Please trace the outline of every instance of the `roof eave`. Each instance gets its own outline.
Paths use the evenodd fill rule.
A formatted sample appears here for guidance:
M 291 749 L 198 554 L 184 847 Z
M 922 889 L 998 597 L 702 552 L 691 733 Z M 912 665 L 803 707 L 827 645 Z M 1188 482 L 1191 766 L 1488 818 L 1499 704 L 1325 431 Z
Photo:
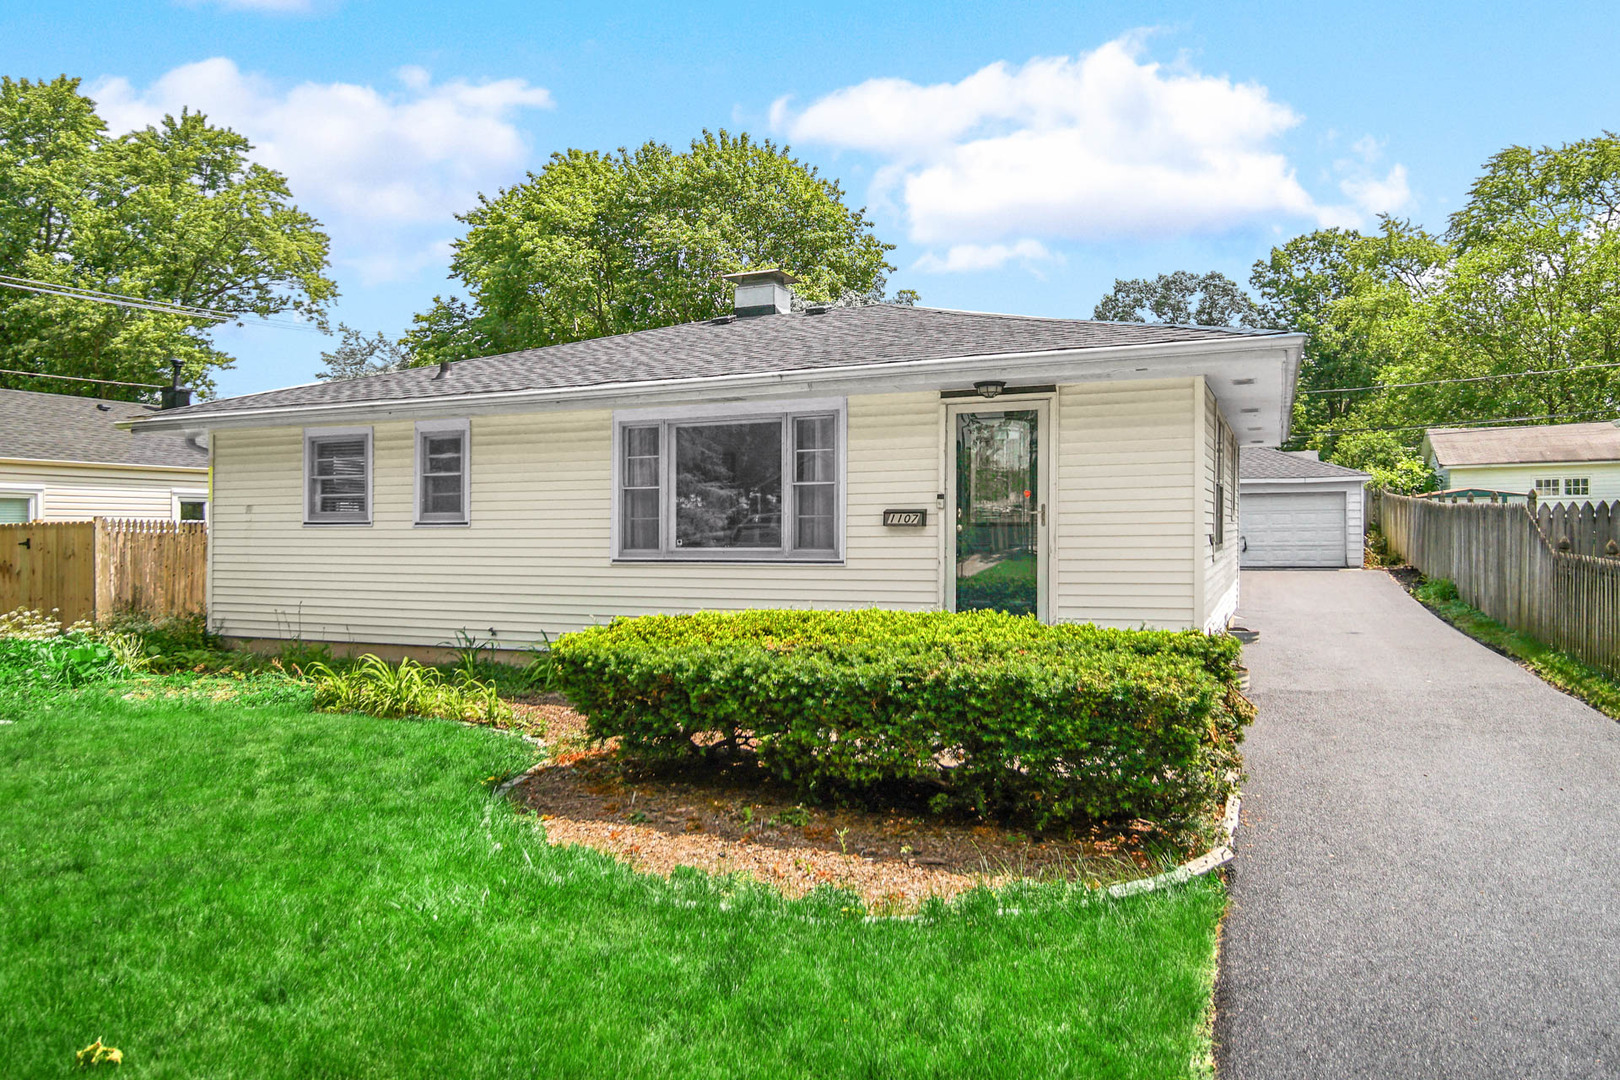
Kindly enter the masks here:
M 719 393 L 743 398 L 805 391 L 838 383 L 873 383 L 872 390 L 895 390 L 908 380 L 934 381 L 962 377 L 1006 376 L 1051 381 L 1063 370 L 1094 371 L 1124 359 L 1150 363 L 1127 374 L 1142 380 L 1198 374 L 1167 363 L 1156 369 L 1151 362 L 1215 355 L 1235 359 L 1282 352 L 1285 366 L 1277 441 L 1285 438 L 1293 396 L 1293 375 L 1297 373 L 1305 338 L 1303 334 L 1235 335 L 1230 339 L 971 355 L 669 380 L 665 379 L 554 388 L 472 392 L 467 394 L 338 403 L 317 403 L 195 413 L 183 410 L 115 422 L 122 429 L 143 432 L 198 432 L 229 427 L 260 427 L 364 416 L 391 418 L 425 414 L 507 412 L 564 407 L 609 407 L 622 403 L 653 404 L 696 398 L 712 400 Z

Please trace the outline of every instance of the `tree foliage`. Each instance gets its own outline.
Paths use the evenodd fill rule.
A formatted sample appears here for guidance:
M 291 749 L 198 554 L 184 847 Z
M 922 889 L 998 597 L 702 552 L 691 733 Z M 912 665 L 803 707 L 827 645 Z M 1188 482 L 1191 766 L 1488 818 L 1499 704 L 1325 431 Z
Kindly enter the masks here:
M 882 298 L 891 246 L 877 241 L 864 211 L 847 208 L 841 186 L 792 157 L 786 147 L 724 132 L 704 134 L 682 153 L 654 141 L 613 155 L 574 149 L 555 154 L 542 170 L 460 216 L 468 231 L 455 245 L 451 274 L 466 287 L 468 298 L 437 298 L 406 336 L 418 363 L 549 345 L 715 317 L 729 310 L 730 291 L 721 276 L 751 268 L 782 267 L 802 278 L 795 292 L 811 302 Z
M 363 332 L 341 323 L 338 328 L 339 345 L 322 353 L 321 360 L 324 369 L 316 374 L 319 380 L 346 380 L 400 370 L 412 366 L 413 354 L 401 342 L 390 339 L 380 331 L 368 337 Z
M 1187 271 L 1177 271 L 1149 279 L 1116 279 L 1113 289 L 1098 302 L 1092 318 L 1110 321 L 1169 323 L 1186 325 L 1259 327 L 1263 325 L 1261 309 L 1238 283 L 1216 271 L 1200 275 Z
M 202 114 L 187 111 L 140 131 L 112 138 L 76 79 L 63 76 L 51 81 L 0 79 L 0 273 L 37 281 L 259 316 L 293 311 L 320 324 L 337 288 L 326 275 L 329 242 L 316 221 L 296 207 L 282 175 L 247 160 L 252 145 L 237 133 L 210 125 Z M 210 321 L 0 287 L 0 367 L 135 382 L 165 382 L 171 357 L 183 360 L 185 378 L 206 392 L 209 372 L 233 362 L 210 338 Z M 63 391 L 75 384 L 5 375 L 0 384 Z M 108 394 L 108 388 L 80 383 L 84 393 Z
M 1256 263 L 1250 280 L 1271 322 L 1310 334 L 1294 417 L 1294 445 L 1315 445 L 1340 462 L 1360 466 L 1370 444 L 1358 437 L 1378 435 L 1385 450 L 1397 446 L 1403 458 L 1379 463 L 1389 470 L 1413 460 L 1424 427 L 1522 418 L 1541 423 L 1607 418 L 1620 414 L 1620 369 L 1601 366 L 1620 363 L 1620 138 L 1610 133 L 1560 147 L 1511 147 L 1493 156 L 1441 236 L 1389 217 L 1372 233 L 1328 229 L 1293 239 Z

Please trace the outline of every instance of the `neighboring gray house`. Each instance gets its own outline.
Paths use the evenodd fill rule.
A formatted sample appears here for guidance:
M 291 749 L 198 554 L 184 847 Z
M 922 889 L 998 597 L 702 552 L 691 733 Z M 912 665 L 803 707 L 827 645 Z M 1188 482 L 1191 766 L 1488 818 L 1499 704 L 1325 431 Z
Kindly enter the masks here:
M 1363 487 L 1370 478 L 1368 474 L 1318 460 L 1316 451 L 1288 452 L 1248 445 L 1242 449 L 1239 469 L 1241 504 L 1242 568 L 1303 567 L 1337 568 L 1361 566 L 1363 559 Z
M 205 520 L 209 493 L 207 451 L 182 435 L 139 437 L 114 425 L 121 421 L 151 416 L 158 407 L 123 401 L 5 389 L 0 389 L 0 522 L 88 520 L 97 517 L 132 519 Z
M 436 647 L 465 627 L 517 645 L 626 614 L 757 607 L 952 609 L 988 607 L 1118 626 L 1222 628 L 1237 606 L 1236 447 L 1285 438 L 1304 336 L 1281 332 L 1064 320 L 881 305 L 790 310 L 790 277 L 772 270 L 739 276 L 734 313 L 717 319 L 363 378 L 306 385 L 165 411 L 135 423 L 137 438 L 183 434 L 208 440 L 214 474 L 208 608 L 213 628 L 235 639 L 317 639 L 357 648 Z

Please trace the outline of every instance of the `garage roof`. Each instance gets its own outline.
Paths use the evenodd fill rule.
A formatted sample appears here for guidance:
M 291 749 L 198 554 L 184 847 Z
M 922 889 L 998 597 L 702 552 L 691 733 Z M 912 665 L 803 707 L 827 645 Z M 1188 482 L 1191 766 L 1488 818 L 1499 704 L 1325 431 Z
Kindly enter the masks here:
M 1620 421 L 1579 423 L 1477 429 L 1435 428 L 1427 430 L 1426 439 L 1438 464 L 1446 468 L 1471 465 L 1620 461 Z
M 1247 446 L 1240 449 L 1239 480 L 1336 479 L 1340 480 L 1371 479 L 1367 473 L 1322 461 L 1305 453 L 1291 453 L 1264 447 Z

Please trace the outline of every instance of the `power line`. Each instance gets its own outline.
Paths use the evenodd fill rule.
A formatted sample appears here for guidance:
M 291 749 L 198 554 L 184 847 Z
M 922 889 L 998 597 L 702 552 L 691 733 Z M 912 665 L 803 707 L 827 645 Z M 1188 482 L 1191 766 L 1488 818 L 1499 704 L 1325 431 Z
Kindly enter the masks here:
M 7 369 L 0 369 L 0 374 L 19 375 L 35 378 L 54 379 L 138 388 L 155 389 L 167 389 L 163 384 L 152 384 L 83 377 L 67 376 L 21 370 Z
M 234 321 L 246 325 L 261 325 L 278 328 L 320 332 L 316 328 L 299 322 L 275 320 L 249 312 L 234 312 L 139 297 L 76 286 L 64 285 L 28 278 L 0 274 L 0 285 L 36 293 L 111 305 L 221 323 Z
M 1448 379 L 1440 379 L 1416 382 L 1324 389 L 1308 389 L 1300 391 L 1301 394 L 1326 394 L 1422 387 L 1439 385 L 1469 383 L 1536 375 L 1560 374 L 1590 370 L 1620 368 L 1620 362 L 1577 365 L 1572 367 Z
M 1359 433 L 1415 431 L 1436 428 L 1470 428 L 1542 420 L 1567 420 L 1594 417 L 1607 417 L 1611 415 L 1608 411 L 1590 411 L 1573 414 L 1550 414 L 1538 416 L 1521 416 L 1488 420 L 1387 427 L 1370 427 L 1350 429 L 1322 428 L 1312 431 L 1311 435 L 1337 435 Z

